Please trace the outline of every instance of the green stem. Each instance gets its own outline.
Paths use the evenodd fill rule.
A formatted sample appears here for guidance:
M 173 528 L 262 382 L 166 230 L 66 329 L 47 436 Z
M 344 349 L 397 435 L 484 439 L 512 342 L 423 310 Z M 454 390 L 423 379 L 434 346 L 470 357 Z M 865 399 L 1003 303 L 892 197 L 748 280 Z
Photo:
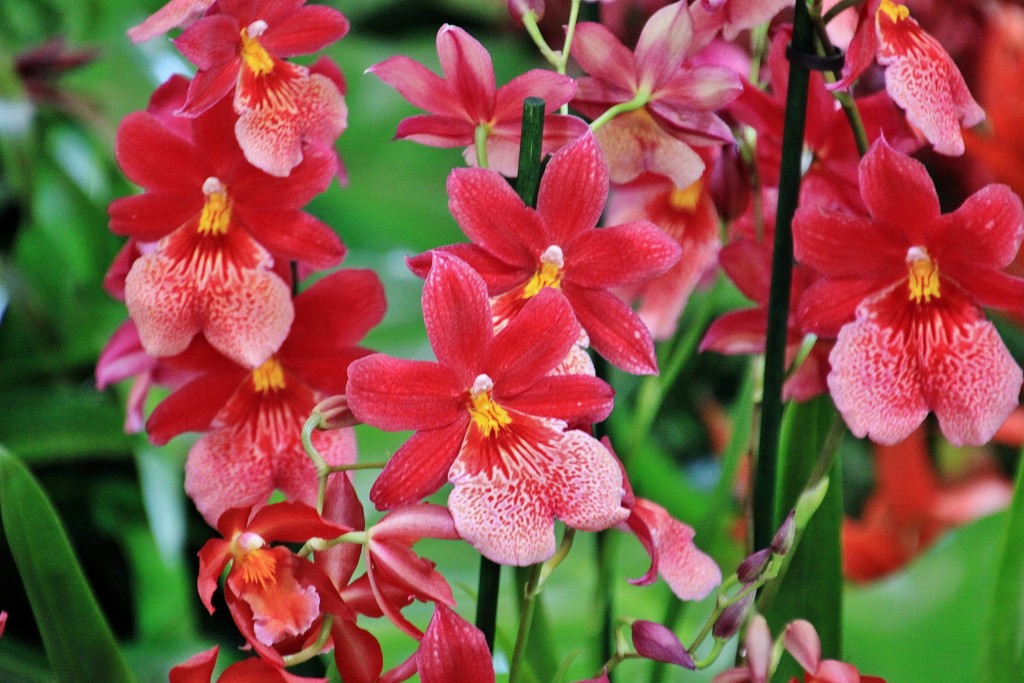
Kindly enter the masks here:
M 333 624 L 333 615 L 327 613 L 324 617 L 317 640 L 309 646 L 295 653 L 283 657 L 284 666 L 293 666 L 307 661 L 320 654 L 326 645 L 331 633 L 331 628 Z
M 596 131 L 606 123 L 620 114 L 628 113 L 643 108 L 646 104 L 650 102 L 650 93 L 645 90 L 640 90 L 631 100 L 614 105 L 602 114 L 590 124 L 591 130 Z
M 753 496 L 753 535 L 755 548 L 769 546 L 776 525 L 775 492 L 778 473 L 779 439 L 783 414 L 782 390 L 785 376 L 785 361 L 793 261 L 792 221 L 798 202 L 809 77 L 809 71 L 799 63 L 791 62 L 785 114 L 776 225 L 768 309 L 764 390 Z M 805 0 L 796 0 L 792 44 L 794 51 L 809 53 L 814 50 L 812 26 Z
M 475 621 L 476 625 L 484 634 L 489 650 L 493 652 L 496 630 L 497 608 L 497 598 L 500 586 L 501 565 L 481 555 L 478 579 L 478 600 Z
M 864 156 L 868 150 L 869 142 L 864 124 L 853 96 L 848 92 L 839 90 L 832 93 L 834 98 L 839 102 L 855 140 L 860 156 Z M 826 30 L 826 23 L 821 16 L 815 15 L 810 16 L 820 47 L 821 53 L 827 56 L 834 56 L 839 54 L 839 50 L 833 46 Z M 826 77 L 829 82 L 835 82 L 843 76 L 841 70 L 826 72 Z
M 561 61 L 561 56 L 559 52 L 551 49 L 541 32 L 537 23 L 538 17 L 534 11 L 530 10 L 522 15 L 521 19 L 524 27 L 543 57 L 553 66 L 558 67 Z
M 477 160 L 477 164 L 479 168 L 488 168 L 488 160 L 486 143 L 491 130 L 488 124 L 479 124 L 474 131 L 474 136 L 475 148 Z
M 322 514 L 325 500 L 330 467 L 324 458 L 317 450 L 312 443 L 311 437 L 313 430 L 319 426 L 322 417 L 314 411 L 304 424 L 300 436 L 303 447 L 307 455 L 313 462 L 317 472 L 318 486 L 316 508 L 318 513 Z
M 535 610 L 537 597 L 539 593 L 539 582 L 543 564 L 538 563 L 530 568 L 530 576 L 526 583 L 520 609 L 520 617 L 516 640 L 510 665 L 510 672 L 509 683 L 517 683 L 521 679 L 523 668 L 523 662 L 529 637 L 530 628 Z
M 829 23 L 845 10 L 862 4 L 865 0 L 841 0 L 822 16 L 823 23 L 827 25 Z

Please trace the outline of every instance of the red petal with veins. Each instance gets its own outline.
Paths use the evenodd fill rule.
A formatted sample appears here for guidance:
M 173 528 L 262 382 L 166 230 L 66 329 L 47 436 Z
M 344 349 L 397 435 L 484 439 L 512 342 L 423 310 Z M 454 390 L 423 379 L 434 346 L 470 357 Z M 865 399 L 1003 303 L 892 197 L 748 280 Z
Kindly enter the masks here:
M 708 328 L 700 344 L 700 351 L 713 351 L 728 355 L 764 353 L 767 324 L 767 308 L 759 308 L 730 311 L 716 319 Z
M 321 5 L 311 5 L 300 7 L 284 16 L 280 22 L 268 26 L 268 30 L 260 38 L 260 43 L 269 53 L 279 57 L 288 57 L 316 52 L 341 39 L 348 32 L 349 23 L 342 13 L 334 8 Z
M 497 90 L 493 115 L 494 121 L 519 121 L 521 126 L 523 103 L 524 99 L 532 96 L 544 100 L 546 112 L 551 113 L 570 100 L 576 90 L 576 83 L 572 78 L 546 69 L 533 69 L 514 78 Z M 545 119 L 545 128 L 547 128 L 547 119 Z
M 352 683 L 373 683 L 379 679 L 383 665 L 383 657 L 380 644 L 373 635 L 357 626 L 354 619 L 341 619 L 335 618 L 331 632 L 335 649 L 334 657 L 337 668 L 344 681 Z
M 549 245 L 538 246 L 545 239 L 543 222 L 536 212 L 526 207 L 505 179 L 492 171 L 481 169 L 455 169 L 448 177 L 449 208 L 454 218 L 468 238 L 488 253 L 514 268 L 529 274 L 536 268 L 538 255 Z
M 422 305 L 425 327 L 430 344 L 439 363 L 455 372 L 467 385 L 472 383 L 476 370 L 484 364 L 486 351 L 492 336 L 493 327 L 487 302 L 487 292 L 483 280 L 463 262 L 443 252 L 436 252 L 423 288 Z
M 594 349 L 615 366 L 634 374 L 658 374 L 657 362 L 650 332 L 632 309 L 614 295 L 604 290 L 587 289 L 565 282 L 562 289 L 573 305 L 577 318 L 590 337 Z
M 125 117 L 118 130 L 115 152 L 118 163 L 128 179 L 148 190 L 166 190 L 172 192 L 180 192 L 183 186 L 190 185 L 198 190 L 207 177 L 202 168 L 203 164 L 195 148 L 187 141 L 179 137 L 169 130 L 154 116 L 146 112 L 135 112 Z M 201 201 L 201 196 L 197 191 L 196 198 Z M 154 158 L 160 161 L 154 164 Z
M 155 191 L 116 199 L 107 207 L 110 218 L 110 228 L 115 234 L 132 237 L 143 242 L 154 242 L 167 235 L 200 212 L 203 205 L 202 193 L 189 194 Z
M 571 251 L 566 258 L 572 265 L 566 268 L 566 278 L 579 286 L 593 288 L 605 288 L 640 283 L 663 273 L 679 261 L 682 251 L 679 244 L 653 223 L 643 221 L 595 230 L 591 230 L 577 236 L 571 243 Z
M 414 106 L 434 114 L 445 115 L 465 121 L 464 113 L 447 82 L 418 62 L 403 56 L 395 56 L 368 68 L 366 72 L 375 75 L 394 88 Z
M 443 605 L 438 605 L 421 642 L 416 656 L 421 683 L 446 683 L 459 680 L 481 683 L 494 683 L 495 675 L 486 639 L 481 631 Z
M 566 374 L 542 378 L 525 391 L 513 396 L 501 396 L 502 405 L 527 414 L 548 416 L 574 424 L 600 422 L 607 418 L 613 406 L 614 391 L 604 381 L 592 376 Z
M 172 42 L 189 60 L 201 70 L 217 69 L 226 64 L 234 63 L 237 72 L 238 49 L 240 45 L 240 25 L 235 17 L 217 13 L 193 24 Z
M 591 135 L 586 135 L 566 146 L 552 157 L 541 180 L 537 202 L 537 210 L 546 228 L 545 238 L 552 244 L 564 246 L 580 233 L 596 226 L 603 210 L 608 196 L 608 173 L 606 163 L 595 138 Z
M 819 206 L 801 207 L 796 213 L 793 222 L 794 254 L 798 261 L 834 278 L 884 279 L 905 269 L 906 249 L 911 245 L 904 242 L 901 234 L 884 219 L 876 221 L 840 210 L 826 209 Z
M 438 490 L 447 480 L 449 469 L 458 454 L 469 427 L 470 418 L 467 411 L 463 411 L 463 416 L 451 424 L 440 428 L 418 431 L 394 454 L 371 488 L 370 497 L 378 509 L 390 509 L 416 502 Z
M 922 163 L 906 155 L 897 152 L 881 137 L 872 146 L 859 165 L 859 181 L 864 202 L 874 219 L 903 230 L 909 243 L 917 243 L 923 238 L 922 228 L 940 215 L 940 205 L 933 181 Z
M 590 22 L 583 22 L 577 25 L 576 34 L 571 47 L 571 53 L 584 71 L 595 79 L 606 82 L 622 90 L 622 101 L 628 101 L 637 88 L 636 60 L 632 51 L 627 48 L 603 25 Z
M 134 44 L 140 43 L 167 32 L 171 29 L 183 26 L 201 15 L 213 4 L 214 0 L 171 0 L 140 24 L 127 30 L 127 34 Z
M 475 126 L 463 118 L 443 115 L 426 114 L 407 117 L 398 123 L 394 139 L 399 140 L 408 140 L 429 146 L 445 148 L 469 146 L 466 150 L 472 153 L 475 162 L 475 154 L 474 142 Z
M 489 53 L 481 44 L 461 28 L 446 24 L 438 31 L 436 43 L 441 67 L 450 87 L 466 113 L 466 117 L 474 121 L 485 122 L 491 119 L 494 111 L 496 86 L 492 62 Z
M 432 429 L 448 425 L 465 414 L 464 397 L 466 390 L 465 378 L 460 378 L 450 369 L 432 362 L 397 359 L 381 354 L 375 354 L 355 361 L 349 367 L 349 379 L 346 392 L 350 409 L 361 420 L 378 428 L 390 431 L 409 429 Z
M 247 374 L 244 369 L 233 363 L 225 363 L 229 366 L 219 371 L 206 372 L 178 389 L 161 401 L 153 411 L 146 423 L 146 431 L 152 443 L 162 445 L 174 436 L 188 431 L 203 432 L 209 429 L 214 418 L 243 381 L 247 381 Z
M 858 280 L 838 280 L 822 279 L 812 285 L 805 292 L 798 305 L 798 313 L 799 327 L 803 330 L 829 339 L 837 336 L 841 327 L 853 319 L 858 305 L 867 297 L 877 292 L 887 285 L 880 285 L 876 279 Z
M 261 209 L 253 213 L 240 205 L 234 211 L 240 222 L 244 223 L 254 238 L 278 259 L 290 261 L 298 261 L 312 268 L 319 269 L 332 268 L 341 264 L 346 252 L 340 237 L 326 224 L 306 213 L 298 210 L 285 210 Z
M 951 262 L 962 264 L 965 270 L 975 270 L 980 267 L 1002 269 L 1009 265 L 1017 254 L 1024 232 L 1024 208 L 1020 199 L 1008 186 L 991 184 L 984 187 L 973 194 L 953 213 L 941 217 L 933 229 L 933 250 L 937 258 L 942 259 L 944 269 L 956 277 L 950 269 Z M 970 239 L 965 239 L 964 235 L 970 235 Z

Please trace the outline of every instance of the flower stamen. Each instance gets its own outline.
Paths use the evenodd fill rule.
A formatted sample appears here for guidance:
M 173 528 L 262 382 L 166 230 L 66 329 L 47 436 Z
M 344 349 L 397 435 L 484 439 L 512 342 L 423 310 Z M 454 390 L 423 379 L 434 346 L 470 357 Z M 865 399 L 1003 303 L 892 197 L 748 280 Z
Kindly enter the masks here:
M 908 278 L 909 300 L 920 304 L 923 298 L 924 303 L 930 303 L 932 298 L 938 299 L 940 295 L 938 265 L 930 257 L 926 249 L 915 245 L 908 250 L 906 260 L 909 272 Z
M 560 288 L 564 265 L 564 256 L 560 247 L 556 245 L 550 245 L 540 257 L 540 268 L 526 284 L 523 291 L 523 298 L 528 299 L 537 295 L 544 287 Z
M 241 30 L 240 35 L 242 45 L 240 51 L 240 55 L 248 68 L 257 76 L 263 76 L 273 71 L 274 67 L 273 59 L 257 39 L 267 28 L 267 23 L 262 20 L 257 20 Z
M 200 215 L 197 231 L 203 236 L 221 236 L 226 234 L 230 228 L 231 216 L 231 206 L 224 186 L 217 177 L 208 177 L 203 185 L 203 192 L 207 198 Z
M 252 371 L 252 379 L 255 391 L 259 393 L 266 394 L 272 391 L 276 392 L 284 389 L 286 385 L 283 369 L 280 364 L 275 358 L 271 357 L 258 367 Z
M 669 204 L 672 209 L 689 212 L 690 213 L 694 212 L 699 201 L 702 189 L 702 183 L 699 179 L 685 188 L 675 188 L 669 195 Z
M 482 374 L 477 376 L 469 393 L 469 411 L 472 418 L 477 427 L 486 438 L 512 422 L 511 418 L 506 410 L 492 399 L 493 382 L 487 374 Z
M 882 0 L 877 12 L 884 12 L 892 22 L 898 22 L 907 19 L 910 13 L 908 7 L 892 0 Z

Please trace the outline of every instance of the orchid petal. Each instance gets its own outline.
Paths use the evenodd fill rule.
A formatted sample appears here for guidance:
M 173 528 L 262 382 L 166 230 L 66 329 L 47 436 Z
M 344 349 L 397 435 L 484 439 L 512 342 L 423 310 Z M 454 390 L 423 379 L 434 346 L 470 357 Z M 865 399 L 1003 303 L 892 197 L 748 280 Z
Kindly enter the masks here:
M 602 288 L 640 283 L 663 273 L 678 261 L 682 253 L 679 244 L 654 224 L 644 221 L 584 232 L 573 240 L 570 258 L 572 264 L 566 275 L 573 283 L 583 287 Z
M 585 135 L 562 149 L 552 157 L 541 180 L 537 203 L 537 211 L 542 218 L 547 230 L 546 237 L 554 244 L 564 246 L 579 234 L 596 226 L 608 197 L 608 175 L 606 163 L 595 138 L 591 135 Z
M 491 120 L 495 102 L 496 85 L 492 62 L 489 54 L 482 44 L 461 28 L 445 24 L 438 32 L 436 42 L 442 71 L 469 119 L 481 123 Z
M 569 298 L 580 323 L 590 336 L 594 349 L 615 366 L 634 374 L 657 374 L 657 363 L 650 332 L 632 309 L 612 294 L 604 290 L 586 289 L 564 282 L 563 290 Z
M 462 394 L 467 390 L 460 378 L 450 369 L 432 362 L 397 359 L 381 354 L 375 354 L 353 362 L 348 369 L 349 378 L 346 391 L 349 407 L 357 418 L 380 429 L 391 431 L 407 429 L 433 429 L 452 424 L 464 411 Z
M 486 287 L 482 279 L 463 262 L 443 252 L 435 252 L 432 265 L 425 281 L 422 297 L 422 306 L 427 335 L 438 362 L 458 374 L 461 380 L 470 383 L 475 376 L 475 370 L 483 365 L 487 346 L 491 339 L 493 328 L 488 303 Z
M 584 72 L 599 80 L 611 83 L 627 92 L 636 92 L 638 87 L 636 69 L 636 60 L 632 51 L 627 48 L 603 25 L 591 22 L 580 22 L 576 28 L 576 34 L 571 47 L 571 54 L 581 66 Z
M 416 502 L 434 492 L 444 484 L 451 466 L 457 455 L 469 427 L 470 416 L 466 414 L 451 424 L 435 429 L 418 431 L 394 454 L 371 488 L 370 498 L 379 509 L 392 509 Z
M 274 489 L 271 464 L 262 453 L 249 448 L 250 438 L 242 430 L 220 429 L 206 434 L 196 442 L 190 450 L 185 467 L 185 490 L 207 522 L 213 526 L 224 512 L 232 507 L 257 505 L 264 502 Z
M 684 59 L 693 37 L 693 25 L 689 9 L 686 2 L 679 1 L 660 9 L 651 16 L 642 29 L 635 51 L 638 76 L 641 88 L 645 87 L 652 91 L 656 90 L 678 70 Z

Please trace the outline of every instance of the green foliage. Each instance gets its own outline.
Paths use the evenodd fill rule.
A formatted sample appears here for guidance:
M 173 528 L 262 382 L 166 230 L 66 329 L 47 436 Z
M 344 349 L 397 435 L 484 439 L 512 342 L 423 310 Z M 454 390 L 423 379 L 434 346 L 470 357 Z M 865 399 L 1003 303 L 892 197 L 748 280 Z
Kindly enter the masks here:
M 48 499 L 24 465 L 7 452 L 0 450 L 0 511 L 4 532 L 32 607 L 53 670 L 60 681 L 99 680 L 111 683 L 134 681 L 111 632 L 86 582 L 60 522 Z

